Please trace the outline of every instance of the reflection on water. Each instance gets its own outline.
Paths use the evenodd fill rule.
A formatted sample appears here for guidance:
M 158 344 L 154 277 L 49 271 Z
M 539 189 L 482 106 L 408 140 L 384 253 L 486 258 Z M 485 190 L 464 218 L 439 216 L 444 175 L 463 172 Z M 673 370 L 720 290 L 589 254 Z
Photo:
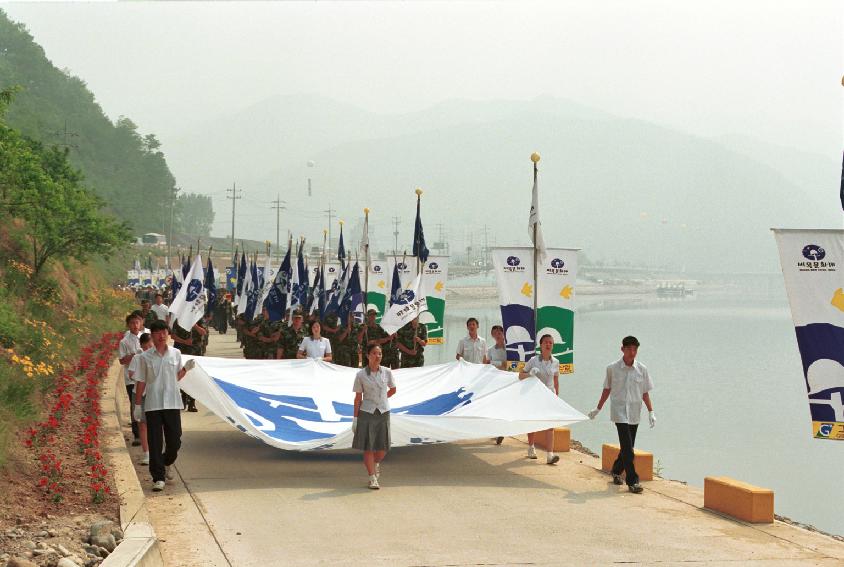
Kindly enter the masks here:
M 575 373 L 561 378 L 561 396 L 584 413 L 596 405 L 601 389 L 606 366 L 620 357 L 620 339 L 631 333 L 642 341 L 638 359 L 648 366 L 655 383 L 653 396 L 658 422 L 656 429 L 641 429 L 636 445 L 653 452 L 664 476 L 702 486 L 704 476 L 729 476 L 775 490 L 777 512 L 830 532 L 844 535 L 840 474 L 844 467 L 844 443 L 812 439 L 807 397 L 793 327 L 784 295 L 774 298 L 698 294 L 680 299 L 647 296 L 622 298 L 583 298 L 575 322 Z M 501 321 L 498 308 L 469 309 L 447 305 L 446 345 L 426 348 L 426 364 L 454 360 L 457 341 L 466 334 L 465 321 L 470 315 L 479 319 L 483 336 L 490 342 L 489 328 Z M 596 421 L 574 425 L 572 436 L 597 453 L 604 442 L 617 442 L 607 408 Z

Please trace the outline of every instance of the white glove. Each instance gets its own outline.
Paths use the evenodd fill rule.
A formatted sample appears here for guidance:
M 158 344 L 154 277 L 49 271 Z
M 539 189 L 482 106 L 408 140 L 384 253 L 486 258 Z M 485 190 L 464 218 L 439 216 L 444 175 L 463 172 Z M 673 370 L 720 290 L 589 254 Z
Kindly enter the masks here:
M 183 367 L 185 371 L 189 371 L 193 369 L 195 367 L 196 363 L 194 359 L 192 359 L 187 361 Z
M 654 411 L 649 411 L 648 416 L 648 417 L 651 429 L 652 428 L 654 427 L 656 423 L 656 419 Z
M 140 422 L 143 416 L 143 413 L 142 406 L 137 404 L 135 405 L 134 406 L 133 413 L 133 417 L 136 422 Z
M 352 427 L 352 431 L 355 435 L 357 426 L 358 418 L 356 417 L 353 418 Z
M 539 369 L 534 367 L 535 368 L 531 368 L 529 372 L 530 375 L 535 377 L 539 377 Z
M 590 420 L 594 420 L 601 410 L 598 408 L 596 408 L 592 410 L 587 414 Z

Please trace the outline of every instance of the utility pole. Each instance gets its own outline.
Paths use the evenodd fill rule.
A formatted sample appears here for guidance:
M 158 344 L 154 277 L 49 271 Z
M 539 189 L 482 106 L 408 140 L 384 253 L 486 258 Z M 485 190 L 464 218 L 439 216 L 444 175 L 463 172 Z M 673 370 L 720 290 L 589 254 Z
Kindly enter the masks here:
M 167 268 L 170 268 L 170 262 L 171 248 L 173 237 L 173 224 L 175 203 L 177 198 L 177 194 L 181 189 L 178 187 L 174 187 L 171 197 L 170 218 L 170 227 L 169 234 L 167 242 L 167 256 L 168 264 Z
M 328 246 L 331 247 L 331 232 L 332 220 L 334 217 L 334 212 L 337 212 L 331 206 L 330 202 L 327 210 L 322 211 L 327 214 L 328 218 L 328 230 L 327 234 L 328 240 Z
M 484 269 L 487 269 L 489 265 L 489 237 L 488 239 L 489 230 L 488 226 L 484 223 L 483 228 L 484 246 L 483 259 Z
M 280 212 L 282 209 L 286 210 L 286 207 L 281 205 L 286 203 L 286 201 L 280 200 L 280 194 L 277 194 L 277 199 L 271 202 L 277 214 L 277 228 L 276 241 L 277 261 L 280 257 Z
M 231 189 L 226 189 L 226 192 L 233 194 L 230 196 L 226 196 L 227 199 L 231 199 L 233 203 L 232 206 L 232 216 L 231 239 L 231 250 L 234 251 L 235 243 L 235 219 L 236 201 L 242 198 L 242 189 L 238 191 L 236 188 L 236 184 L 233 181 L 233 185 Z
M 394 255 L 398 255 L 398 234 L 399 236 L 398 226 L 401 221 L 400 217 L 394 216 L 392 219 L 394 226 L 394 231 L 393 233 L 395 238 L 395 242 Z
M 53 134 L 58 137 L 63 137 L 64 142 L 60 144 L 55 144 L 53 145 L 63 146 L 67 148 L 72 148 L 77 149 L 78 147 L 76 144 L 71 142 L 71 139 L 79 136 L 79 134 L 75 132 L 69 131 L 67 125 L 67 121 L 65 118 L 64 125 L 64 129 L 59 131 L 54 131 Z

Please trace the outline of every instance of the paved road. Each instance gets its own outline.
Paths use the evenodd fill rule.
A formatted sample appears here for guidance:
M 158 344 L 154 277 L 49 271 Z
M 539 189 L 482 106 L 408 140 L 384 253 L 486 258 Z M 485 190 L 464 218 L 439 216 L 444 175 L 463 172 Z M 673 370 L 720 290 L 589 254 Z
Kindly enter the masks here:
M 659 480 L 647 483 L 644 495 L 631 495 L 598 470 L 600 460 L 575 452 L 564 454 L 558 467 L 524 459 L 525 442 L 512 437 L 499 447 L 486 440 L 444 445 L 401 448 L 391 452 L 383 465 L 381 491 L 368 490 L 360 455 L 354 452 L 296 453 L 277 450 L 237 432 L 202 407 L 198 413 L 183 413 L 183 445 L 176 467 L 180 476 L 161 493 L 147 493 L 150 516 L 162 543 L 162 553 L 167 566 L 369 565 L 410 566 L 435 565 L 586 565 L 624 563 L 665 565 L 695 563 L 711 565 L 844 565 L 844 543 L 778 522 L 769 526 L 751 526 L 702 510 L 702 492 L 679 483 Z M 240 356 L 232 335 L 212 335 L 209 356 Z M 147 470 L 137 468 L 145 492 L 151 484 Z

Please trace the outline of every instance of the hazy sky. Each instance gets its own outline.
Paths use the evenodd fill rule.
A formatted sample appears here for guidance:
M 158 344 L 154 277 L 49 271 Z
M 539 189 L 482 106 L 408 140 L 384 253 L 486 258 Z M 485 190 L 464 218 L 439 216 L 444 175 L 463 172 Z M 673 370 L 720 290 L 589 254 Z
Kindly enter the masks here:
M 447 99 L 528 99 L 544 94 L 568 98 L 627 116 L 644 118 L 694 133 L 711 134 L 742 132 L 815 151 L 841 144 L 843 2 L 833 1 L 667 1 L 638 2 L 441 2 L 419 3 L 298 2 L 270 3 L 3 3 L 11 18 L 24 22 L 55 64 L 85 79 L 109 116 L 128 115 L 146 132 L 155 132 L 165 139 L 199 122 L 277 94 L 317 93 L 371 110 L 395 113 L 417 110 Z M 830 109 L 828 118 L 818 109 Z

